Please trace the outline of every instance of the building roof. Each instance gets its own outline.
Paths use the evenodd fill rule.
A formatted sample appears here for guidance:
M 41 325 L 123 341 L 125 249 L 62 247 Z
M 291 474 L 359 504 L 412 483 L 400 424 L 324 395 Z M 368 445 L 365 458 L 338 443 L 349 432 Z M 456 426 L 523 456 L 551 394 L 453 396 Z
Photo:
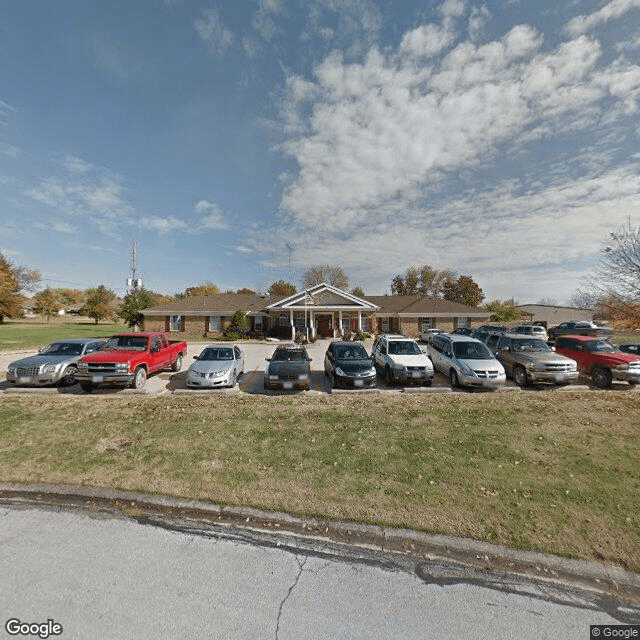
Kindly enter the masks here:
M 175 299 L 167 303 L 143 310 L 142 315 L 147 316 L 163 316 L 177 314 L 194 316 L 201 315 L 211 315 L 232 316 L 239 308 L 249 315 L 261 315 L 269 304 L 274 303 L 285 296 L 277 296 L 268 298 L 255 294 L 242 294 L 222 293 L 217 295 L 207 296 L 198 296 Z
M 410 317 L 443 317 L 460 316 L 482 318 L 487 318 L 491 317 L 491 312 L 455 302 L 439 299 L 433 299 L 410 295 L 406 296 L 366 296 L 366 299 L 380 307 L 378 315 L 394 315 Z

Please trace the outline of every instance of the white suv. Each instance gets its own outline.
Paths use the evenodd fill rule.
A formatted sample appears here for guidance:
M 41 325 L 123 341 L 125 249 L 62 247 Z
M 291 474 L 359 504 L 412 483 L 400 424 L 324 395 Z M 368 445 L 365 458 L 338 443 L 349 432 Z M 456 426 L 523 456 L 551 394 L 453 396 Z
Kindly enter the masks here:
M 433 365 L 427 356 L 423 353 L 415 340 L 399 335 L 380 335 L 375 339 L 372 350 L 371 358 L 376 368 L 383 376 L 387 385 L 391 385 L 395 382 L 415 383 L 431 386 L 434 376 Z

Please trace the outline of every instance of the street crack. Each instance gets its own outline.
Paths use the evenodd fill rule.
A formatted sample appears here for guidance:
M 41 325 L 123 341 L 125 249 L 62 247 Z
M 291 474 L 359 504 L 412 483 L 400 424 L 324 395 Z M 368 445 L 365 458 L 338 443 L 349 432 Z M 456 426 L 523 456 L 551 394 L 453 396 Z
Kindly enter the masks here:
M 278 612 L 275 637 L 278 640 L 279 636 L 280 621 L 284 605 L 287 601 L 291 595 L 298 583 L 303 571 L 303 569 L 307 561 L 307 556 L 301 561 L 298 556 L 294 556 L 299 567 L 299 570 L 295 578 L 293 583 L 290 587 L 286 595 L 280 604 Z

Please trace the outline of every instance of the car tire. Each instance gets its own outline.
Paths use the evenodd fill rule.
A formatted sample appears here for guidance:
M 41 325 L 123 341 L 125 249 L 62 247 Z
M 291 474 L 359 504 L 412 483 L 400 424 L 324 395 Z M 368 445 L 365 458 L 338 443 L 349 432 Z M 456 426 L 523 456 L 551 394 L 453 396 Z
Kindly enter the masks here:
M 612 381 L 613 377 L 609 369 L 602 367 L 595 367 L 592 372 L 592 378 L 594 385 L 598 388 L 603 389 L 608 388 L 612 385 Z
M 94 390 L 95 386 L 93 383 L 87 382 L 81 382 L 80 385 L 82 390 L 87 393 L 91 393 Z
M 513 368 L 513 378 L 516 384 L 521 388 L 527 386 L 528 381 L 527 380 L 527 376 L 526 371 L 522 366 L 518 366 Z
M 391 370 L 388 366 L 385 368 L 384 379 L 387 386 L 391 386 L 395 383 L 394 382 L 393 374 Z
M 636 381 L 630 380 L 628 381 L 631 386 L 634 386 L 638 384 L 638 382 Z
M 131 387 L 137 390 L 142 390 L 146 383 L 147 373 L 145 367 L 138 367 L 135 372 L 134 378 Z
M 234 388 L 236 384 L 237 378 L 237 376 L 234 371 L 229 381 L 229 388 Z
M 64 371 L 60 381 L 63 386 L 73 386 L 76 382 L 76 375 L 78 370 L 75 365 L 69 365 Z
M 178 355 L 171 367 L 171 371 L 175 372 L 179 372 L 180 371 L 182 367 L 182 363 L 183 359 L 181 354 L 178 354 Z
M 460 384 L 457 372 L 456 373 L 455 369 L 451 369 L 449 374 L 450 384 L 453 389 L 456 389 L 460 387 Z

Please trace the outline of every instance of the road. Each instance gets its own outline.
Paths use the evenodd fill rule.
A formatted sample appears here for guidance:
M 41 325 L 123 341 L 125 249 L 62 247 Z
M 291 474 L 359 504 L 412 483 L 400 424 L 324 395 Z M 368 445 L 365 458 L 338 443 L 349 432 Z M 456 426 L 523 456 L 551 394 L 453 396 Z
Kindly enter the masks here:
M 312 361 L 311 366 L 312 379 L 310 392 L 294 391 L 264 391 L 263 386 L 263 375 L 266 364 L 265 358 L 271 355 L 275 349 L 276 343 L 244 343 L 240 346 L 245 352 L 245 372 L 234 389 L 190 390 L 186 388 L 186 370 L 193 361 L 193 357 L 201 352 L 207 343 L 189 343 L 187 356 L 184 360 L 183 371 L 176 373 L 164 372 L 157 375 L 150 376 L 143 391 L 144 395 L 159 396 L 177 394 L 195 394 L 200 395 L 234 393 L 242 392 L 252 394 L 278 395 L 303 394 L 328 394 L 332 392 L 328 378 L 324 374 L 324 356 L 329 340 L 320 340 L 307 346 Z M 378 376 L 378 390 L 347 391 L 347 393 L 451 393 L 448 377 L 438 373 L 431 388 L 415 386 L 407 387 L 397 385 L 387 386 L 382 376 Z M 41 393 L 86 395 L 79 386 L 44 388 L 39 389 L 19 388 L 3 380 L 0 383 L 0 392 Z M 34 354 L 34 350 L 16 352 L 0 352 L 0 375 L 4 375 L 8 362 Z M 578 384 L 574 384 L 561 388 L 550 386 L 538 387 L 539 392 L 552 392 L 589 389 L 586 379 L 581 379 Z M 102 387 L 93 392 L 101 395 L 126 394 L 139 394 L 140 392 L 129 389 L 124 390 L 115 388 Z M 498 393 L 521 391 L 513 382 L 509 379 L 504 388 Z M 626 391 L 633 390 L 627 383 L 616 383 L 611 388 Z M 370 354 L 371 346 L 370 341 L 364 344 Z M 462 393 L 485 393 L 473 390 Z M 337 393 L 345 393 L 341 390 Z
M 353 640 L 380 638 L 425 639 L 429 638 L 555 640 L 589 638 L 590 624 L 621 624 L 591 597 L 570 590 L 513 580 L 487 586 L 473 576 L 419 559 L 357 551 L 339 552 L 322 544 L 298 546 L 292 537 L 272 535 L 255 536 L 240 529 L 200 525 L 171 526 L 72 510 L 49 510 L 5 505 L 0 508 L 0 604 L 3 634 L 7 620 L 62 625 L 64 639 L 82 638 L 160 638 Z

